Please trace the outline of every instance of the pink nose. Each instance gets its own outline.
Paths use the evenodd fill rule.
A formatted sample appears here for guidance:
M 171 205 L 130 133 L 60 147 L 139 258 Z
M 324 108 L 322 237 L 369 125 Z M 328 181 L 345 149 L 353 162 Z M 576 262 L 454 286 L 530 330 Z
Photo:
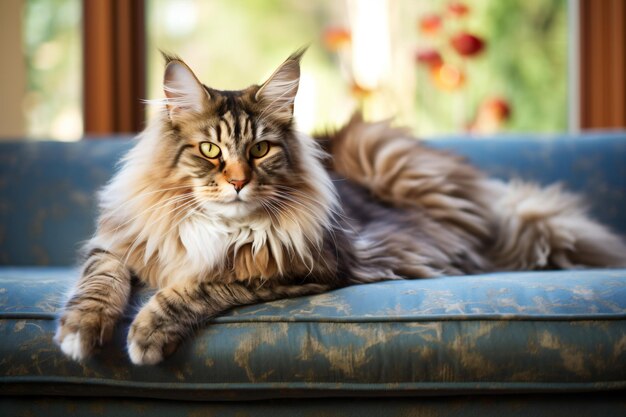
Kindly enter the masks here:
M 233 185 L 236 191 L 239 192 L 249 181 L 249 179 L 245 179 L 239 180 L 235 179 L 231 179 L 227 181 Z

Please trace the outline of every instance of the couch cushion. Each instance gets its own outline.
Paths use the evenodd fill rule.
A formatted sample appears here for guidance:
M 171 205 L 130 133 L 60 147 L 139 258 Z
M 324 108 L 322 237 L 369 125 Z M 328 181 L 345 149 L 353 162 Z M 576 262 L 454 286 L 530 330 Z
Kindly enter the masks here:
M 80 364 L 66 360 L 53 341 L 55 318 L 63 297 L 77 276 L 76 270 L 63 268 L 0 268 L 0 383 L 4 394 L 25 394 L 123 396 L 182 399 L 250 399 L 280 397 L 425 395 L 524 392 L 557 392 L 626 389 L 626 278 L 626 270 L 600 270 L 494 274 L 423 280 L 387 282 L 350 287 L 320 295 L 242 307 L 214 320 L 180 347 L 176 353 L 160 365 L 139 367 L 131 365 L 124 351 L 125 334 L 131 315 L 118 327 L 114 341 L 94 357 Z M 144 290 L 134 296 L 135 306 L 150 293 Z

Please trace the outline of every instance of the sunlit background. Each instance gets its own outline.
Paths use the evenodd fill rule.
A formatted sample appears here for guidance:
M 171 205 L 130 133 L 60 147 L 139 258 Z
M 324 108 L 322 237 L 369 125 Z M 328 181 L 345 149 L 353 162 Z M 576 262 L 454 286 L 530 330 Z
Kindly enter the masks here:
M 308 132 L 333 128 L 344 122 L 359 107 L 369 119 L 395 117 L 396 123 L 410 126 L 418 135 L 430 137 L 455 133 L 534 132 L 557 132 L 568 130 L 568 73 L 568 0 L 480 0 L 460 2 L 445 0 L 277 0 L 259 1 L 237 0 L 147 0 L 147 98 L 159 98 L 162 94 L 160 83 L 163 65 L 158 49 L 176 53 L 190 65 L 205 84 L 220 89 L 238 89 L 264 80 L 280 62 L 301 45 L 311 44 L 302 65 L 302 79 L 295 111 L 299 128 Z M 82 87 L 81 0 L 24 0 L 22 44 L 26 77 L 24 95 L 11 101 L 22 110 L 25 137 L 75 141 L 82 136 Z

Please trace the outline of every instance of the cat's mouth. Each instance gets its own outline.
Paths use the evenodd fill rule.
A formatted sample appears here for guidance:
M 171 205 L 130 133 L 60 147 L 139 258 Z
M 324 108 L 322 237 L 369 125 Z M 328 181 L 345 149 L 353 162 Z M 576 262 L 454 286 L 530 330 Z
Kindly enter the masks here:
M 235 204 L 248 203 L 250 202 L 250 198 L 251 196 L 249 191 L 245 188 L 239 192 L 235 192 L 234 194 L 231 194 L 231 198 L 226 200 L 227 205 L 228 204 Z
M 256 205 L 239 199 L 234 199 L 230 201 L 221 200 L 223 201 L 208 201 L 204 203 L 203 208 L 204 211 L 213 215 L 218 215 L 227 218 L 239 218 L 247 216 L 256 209 Z
M 234 204 L 239 205 L 248 203 L 247 201 L 243 199 L 240 195 L 235 195 L 231 200 L 225 201 L 224 200 L 223 204 Z

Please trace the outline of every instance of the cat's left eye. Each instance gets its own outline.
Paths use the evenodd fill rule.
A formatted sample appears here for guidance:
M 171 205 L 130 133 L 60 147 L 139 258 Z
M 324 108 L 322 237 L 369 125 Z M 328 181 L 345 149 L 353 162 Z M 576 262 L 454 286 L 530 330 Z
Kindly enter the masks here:
M 250 155 L 255 158 L 260 158 L 266 155 L 269 151 L 270 147 L 269 142 L 265 141 L 261 141 L 254 144 L 250 149 Z
M 221 153 L 221 149 L 216 145 L 210 142 L 202 142 L 199 147 L 200 151 L 204 156 L 208 158 L 213 159 L 218 158 Z

